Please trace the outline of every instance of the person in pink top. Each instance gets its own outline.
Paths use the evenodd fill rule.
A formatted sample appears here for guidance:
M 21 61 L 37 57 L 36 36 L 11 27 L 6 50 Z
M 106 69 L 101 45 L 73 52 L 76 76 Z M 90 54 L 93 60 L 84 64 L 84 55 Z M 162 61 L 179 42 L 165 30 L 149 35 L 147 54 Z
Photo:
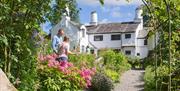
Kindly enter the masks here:
M 69 50 L 70 47 L 69 42 L 69 38 L 66 36 L 65 36 L 63 41 L 60 47 L 59 46 L 59 50 L 58 55 L 59 53 L 58 61 L 68 61 L 68 54 L 75 54 L 73 53 Z

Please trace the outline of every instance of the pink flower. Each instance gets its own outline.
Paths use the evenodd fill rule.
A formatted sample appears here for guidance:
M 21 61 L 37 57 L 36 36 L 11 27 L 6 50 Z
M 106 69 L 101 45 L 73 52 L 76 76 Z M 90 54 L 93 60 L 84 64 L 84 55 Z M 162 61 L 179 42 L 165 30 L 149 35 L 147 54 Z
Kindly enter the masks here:
M 46 58 L 46 60 L 50 60 L 55 59 L 53 56 L 49 55 L 47 55 Z
M 92 69 L 93 72 L 96 72 L 96 68 L 94 66 Z
M 53 63 L 49 62 L 48 65 L 48 67 L 54 67 Z
M 90 80 L 86 80 L 86 84 L 88 87 L 91 86 L 91 81 Z
M 67 68 L 69 66 L 66 64 L 69 64 L 65 61 L 61 61 L 60 64 L 60 66 Z
M 68 67 L 73 67 L 74 65 L 70 62 L 68 62 L 67 66 L 68 64 Z
M 60 71 L 64 72 L 65 70 L 65 68 L 61 66 L 58 67 Z
M 43 61 L 44 61 L 44 57 L 41 53 L 39 56 L 38 54 L 38 60 Z
M 54 53 L 50 55 L 53 57 L 56 58 L 59 56 Z
M 86 82 L 87 80 L 91 80 L 92 79 L 90 75 L 88 76 L 86 76 L 85 78 Z

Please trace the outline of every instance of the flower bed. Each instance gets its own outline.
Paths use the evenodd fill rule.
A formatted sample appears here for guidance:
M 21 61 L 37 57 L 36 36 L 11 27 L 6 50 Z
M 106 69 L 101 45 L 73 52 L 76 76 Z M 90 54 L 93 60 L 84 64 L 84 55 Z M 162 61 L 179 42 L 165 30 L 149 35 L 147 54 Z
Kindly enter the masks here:
M 89 68 L 86 66 L 85 68 L 84 66 L 78 67 L 74 66 L 74 64 L 70 62 L 64 61 L 60 62 L 56 61 L 57 56 L 56 54 L 53 54 L 44 56 L 41 55 L 39 56 L 40 64 L 41 67 L 39 67 L 40 74 L 42 78 L 40 82 L 40 85 L 44 86 L 40 89 L 46 88 L 50 90 L 48 91 L 55 90 L 62 90 L 60 91 L 69 90 L 78 90 L 86 88 L 89 88 L 91 85 L 91 81 L 92 77 L 96 72 L 96 68 Z M 51 79 L 51 81 L 48 80 Z M 63 83 L 58 83 L 61 82 Z M 65 86 L 63 85 L 66 84 Z M 56 78 L 57 76 L 57 80 Z M 50 82 L 52 83 L 49 83 Z M 67 83 L 64 83 L 65 82 Z
M 44 56 L 40 55 L 38 59 L 40 60 L 38 70 L 39 75 L 40 79 L 39 83 L 39 87 L 38 87 L 40 91 L 46 90 L 51 91 L 72 91 L 83 90 L 87 88 L 92 90 L 93 91 L 111 91 L 113 88 L 113 84 L 120 81 L 119 80 L 120 74 L 130 68 L 130 65 L 129 65 L 126 57 L 121 53 L 116 53 L 111 50 L 106 50 L 108 51 L 105 51 L 100 55 L 104 58 L 98 63 L 94 62 L 96 58 L 92 55 L 87 54 L 71 55 L 69 57 L 69 62 L 65 61 L 61 62 L 56 61 L 57 55 L 53 54 L 48 55 Z

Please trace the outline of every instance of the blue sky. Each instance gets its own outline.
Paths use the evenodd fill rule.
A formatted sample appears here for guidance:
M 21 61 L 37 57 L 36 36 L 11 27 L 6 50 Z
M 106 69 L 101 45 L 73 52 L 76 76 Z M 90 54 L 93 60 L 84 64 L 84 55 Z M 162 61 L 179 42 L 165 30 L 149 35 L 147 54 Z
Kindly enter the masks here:
M 130 2 L 128 2 L 125 0 L 104 0 L 105 2 L 106 3 L 102 6 L 99 2 L 98 0 L 77 0 L 78 6 L 78 7 L 82 9 L 80 12 L 80 19 L 81 23 L 89 23 L 90 21 L 90 14 L 92 11 L 96 11 L 98 15 L 98 22 L 102 23 L 111 22 L 118 22 L 131 21 L 133 20 L 135 15 L 135 11 L 136 7 L 137 7 L 142 4 L 141 0 L 130 0 Z
M 90 21 L 90 14 L 92 11 L 96 11 L 98 15 L 98 22 L 100 23 L 117 22 L 131 21 L 133 20 L 135 15 L 135 11 L 136 7 L 137 7 L 142 4 L 141 0 L 130 0 L 130 2 L 128 2 L 125 0 L 104 0 L 105 4 L 102 6 L 99 2 L 99 0 L 77 0 L 78 8 L 81 8 L 80 13 L 80 22 L 83 24 L 88 24 Z M 49 29 L 51 29 L 51 26 L 47 23 L 46 23 L 42 25 L 43 30 L 48 33 Z

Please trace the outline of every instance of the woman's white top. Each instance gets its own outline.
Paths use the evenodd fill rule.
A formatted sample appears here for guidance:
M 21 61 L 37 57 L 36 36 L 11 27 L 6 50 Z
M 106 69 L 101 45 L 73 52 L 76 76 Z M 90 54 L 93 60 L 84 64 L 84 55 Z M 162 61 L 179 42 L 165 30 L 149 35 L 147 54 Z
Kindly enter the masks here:
M 69 43 L 63 42 L 62 43 L 59 49 L 59 57 L 64 57 L 68 58 L 68 55 L 67 57 L 69 50 Z

